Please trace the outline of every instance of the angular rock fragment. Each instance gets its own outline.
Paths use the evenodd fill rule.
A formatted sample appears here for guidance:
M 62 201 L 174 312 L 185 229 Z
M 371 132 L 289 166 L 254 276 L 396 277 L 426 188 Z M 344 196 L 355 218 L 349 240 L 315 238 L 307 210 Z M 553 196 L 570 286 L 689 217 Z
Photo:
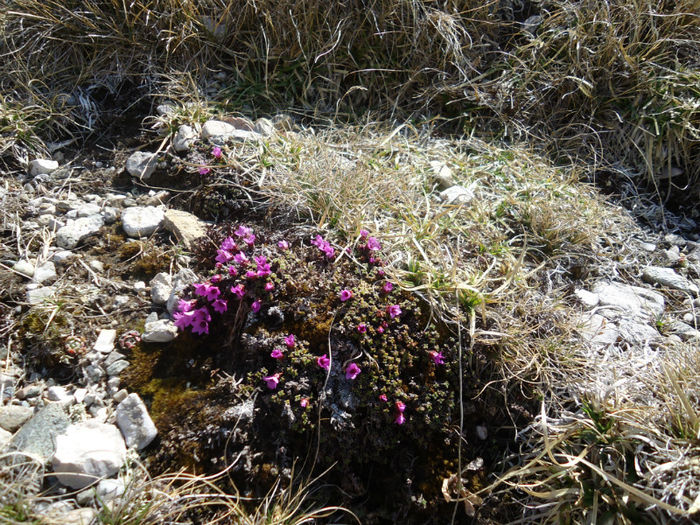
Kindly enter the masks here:
M 120 402 L 116 409 L 116 419 L 117 425 L 121 431 L 128 447 L 135 447 L 138 451 L 149 445 L 157 435 L 157 430 L 152 420 L 149 415 L 145 405 L 137 394 L 133 393 L 127 396 L 127 398 Z

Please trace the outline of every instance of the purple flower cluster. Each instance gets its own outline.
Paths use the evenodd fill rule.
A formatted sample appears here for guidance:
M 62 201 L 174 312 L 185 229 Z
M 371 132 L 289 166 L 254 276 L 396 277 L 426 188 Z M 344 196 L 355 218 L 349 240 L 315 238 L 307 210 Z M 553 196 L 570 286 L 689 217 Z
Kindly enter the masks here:
M 335 251 L 328 241 L 324 240 L 320 235 L 317 235 L 315 239 L 311 241 L 311 244 L 315 246 L 322 252 L 323 252 L 328 259 L 332 259 L 335 255 Z

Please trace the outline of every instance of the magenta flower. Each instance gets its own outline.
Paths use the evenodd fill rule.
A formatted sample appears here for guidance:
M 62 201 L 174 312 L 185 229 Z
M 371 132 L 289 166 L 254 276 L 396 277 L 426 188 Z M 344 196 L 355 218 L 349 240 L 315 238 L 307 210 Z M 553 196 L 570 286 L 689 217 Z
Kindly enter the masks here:
M 236 248 L 235 240 L 231 237 L 227 237 L 222 243 L 220 248 L 223 250 L 231 252 L 232 251 Z
M 392 283 L 388 281 L 386 282 L 385 282 L 382 288 L 382 291 L 385 293 L 390 293 L 393 289 L 393 283 Z
M 264 287 L 265 291 L 272 291 L 275 287 L 274 283 L 272 282 L 267 282 Z
M 243 284 L 238 284 L 238 285 L 231 287 L 230 291 L 235 295 L 242 299 L 244 297 L 245 293 L 245 288 Z
M 218 313 L 222 314 L 227 311 L 228 304 L 225 300 L 221 299 L 216 299 L 212 304 L 213 309 Z
M 208 327 L 209 327 L 208 322 L 202 319 L 192 321 L 192 332 L 201 335 L 210 333 Z
M 175 326 L 180 330 L 183 330 L 187 327 L 192 325 L 194 318 L 194 311 L 182 311 L 180 312 L 174 312 L 173 317 Z
M 398 413 L 397 417 L 395 419 L 395 423 L 398 425 L 402 425 L 406 422 L 405 417 L 403 413 Z
M 234 276 L 238 273 L 236 268 L 232 265 L 228 267 L 228 272 L 230 276 Z
M 383 277 L 385 275 L 385 271 L 382 269 L 378 269 L 377 272 L 376 272 L 379 277 Z
M 251 310 L 255 313 L 259 312 L 261 308 L 261 301 L 256 299 L 251 305 Z
M 436 365 L 442 365 L 445 363 L 444 359 L 444 355 L 440 352 L 434 351 L 434 350 L 429 352 L 429 354 L 432 359 Z
M 346 379 L 353 380 L 361 373 L 361 369 L 356 363 L 352 362 L 346 367 Z
M 211 170 L 207 167 L 205 166 L 201 166 L 198 171 L 200 175 L 204 175 L 202 176 L 209 174 Z
M 330 259 L 334 257 L 335 251 L 328 241 L 324 240 L 320 235 L 317 235 L 315 239 L 311 241 L 311 244 L 315 245 L 319 250 L 325 253 L 326 257 Z
M 323 369 L 328 370 L 330 369 L 330 360 L 327 356 L 327 354 L 325 354 L 317 358 L 317 363 L 319 367 Z
M 358 332 L 363 334 L 367 332 L 367 325 L 364 323 L 359 323 L 356 328 Z
M 266 384 L 267 388 L 273 390 L 277 387 L 280 381 L 280 378 L 281 374 L 279 373 L 272 374 L 274 375 L 263 377 L 262 380 L 267 383 Z
M 255 257 L 257 273 L 257 277 L 266 277 L 271 274 L 271 266 L 267 261 L 266 257 L 262 256 L 257 256 L 259 257 Z
M 308 406 L 309 400 L 308 398 L 302 398 L 300 401 L 300 405 L 302 408 L 306 408 Z
M 196 303 L 196 300 L 188 300 L 180 299 L 178 302 L 178 310 L 181 312 L 189 312 L 193 310 Z
M 246 272 L 245 277 L 247 279 L 256 279 L 258 276 L 257 272 L 250 270 Z
M 386 394 L 380 394 L 379 396 L 379 400 L 383 402 L 387 402 L 388 400 Z
M 406 406 L 403 402 L 399 401 L 398 400 L 395 404 L 395 406 L 397 410 L 399 413 L 403 413 L 405 410 Z
M 227 263 L 234 258 L 234 255 L 230 252 L 223 249 L 219 249 L 218 251 L 217 249 L 217 255 L 215 259 L 217 263 L 225 264 Z
M 193 285 L 194 289 L 194 293 L 197 295 L 202 296 L 206 295 L 209 285 L 205 283 L 194 283 Z
M 211 302 L 215 301 L 220 295 L 221 293 L 220 289 L 216 286 L 210 285 L 208 288 L 205 296 L 208 301 Z
M 374 237 L 369 237 L 367 240 L 367 248 L 371 251 L 375 251 L 381 249 L 381 245 L 379 241 Z
M 386 309 L 392 319 L 397 317 L 397 316 L 401 315 L 402 311 L 399 305 L 388 305 Z
M 195 320 L 201 319 L 207 321 L 207 322 L 211 321 L 211 316 L 208 309 L 204 306 L 194 310 L 193 312 Z
M 285 356 L 284 355 L 283 351 L 279 348 L 274 348 L 270 355 L 272 358 L 277 359 L 281 359 Z
M 382 327 L 381 324 L 377 329 L 376 328 L 377 332 L 381 334 L 384 333 L 385 329 L 383 325 Z
M 210 279 L 211 282 L 213 283 L 217 283 L 221 281 L 222 280 L 222 276 L 219 274 L 214 274 Z
M 256 238 L 256 237 L 253 233 L 250 234 L 243 238 L 243 240 L 249 247 L 254 245 Z
M 284 341 L 287 347 L 291 349 L 295 346 L 295 336 L 292 334 L 290 334 L 284 338 Z
M 280 250 L 284 251 L 289 249 L 289 245 L 288 241 L 284 240 L 282 240 L 278 242 L 277 245 Z
M 222 156 L 222 151 L 220 147 L 217 146 L 213 148 L 211 152 L 214 157 L 218 159 L 220 159 Z
M 347 289 L 342 289 L 339 295 L 341 301 L 344 302 L 352 298 L 353 297 L 353 293 L 352 291 Z
M 361 229 L 360 232 L 360 237 L 364 239 L 368 237 L 369 233 L 367 230 L 363 229 Z
M 234 259 L 235 263 L 239 264 L 240 265 L 246 265 L 249 261 L 248 257 L 243 253 L 239 252 L 240 253 L 235 254 Z
M 252 230 L 249 228 L 242 225 L 240 225 L 234 233 L 236 236 L 240 237 L 244 237 L 252 234 Z

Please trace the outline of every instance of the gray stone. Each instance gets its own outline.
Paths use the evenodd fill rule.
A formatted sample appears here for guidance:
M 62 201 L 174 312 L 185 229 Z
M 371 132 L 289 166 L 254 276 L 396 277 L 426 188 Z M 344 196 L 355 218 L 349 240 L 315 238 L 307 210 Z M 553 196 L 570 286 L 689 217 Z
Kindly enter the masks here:
M 680 337 L 683 341 L 687 341 L 693 339 L 700 340 L 700 331 L 685 323 L 674 319 L 669 322 L 669 329 L 674 333 Z
M 474 198 L 474 194 L 472 190 L 459 185 L 455 185 L 446 189 L 439 194 L 442 201 L 447 204 L 465 204 L 470 202 Z
M 98 335 L 98 337 L 93 346 L 94 350 L 103 354 L 108 354 L 114 350 L 114 343 L 116 339 L 116 330 L 112 329 L 102 329 Z
M 601 306 L 606 307 L 605 310 L 611 310 L 615 312 L 631 316 L 659 318 L 663 313 L 665 305 L 664 297 L 659 293 L 649 289 L 628 285 L 623 283 L 609 282 L 597 282 L 591 291 L 599 297 Z
M 581 303 L 588 308 L 593 308 L 598 304 L 600 300 L 597 294 L 592 293 L 584 289 L 578 289 L 574 291 L 574 294 Z
M 222 143 L 228 140 L 236 140 L 240 141 L 255 140 L 259 140 L 263 137 L 252 129 L 255 127 L 248 121 L 247 127 L 241 123 L 237 125 L 226 122 L 214 120 L 209 120 L 202 127 L 201 135 L 202 139 L 217 143 Z M 246 122 L 245 119 L 231 119 L 237 122 Z
M 149 206 L 150 207 L 132 207 L 127 209 L 122 212 L 122 225 L 124 230 L 128 236 L 135 238 L 151 235 L 162 224 L 164 217 L 164 213 L 163 209 Z
M 57 522 L 63 525 L 91 525 L 94 521 L 97 515 L 97 509 L 90 507 L 80 508 L 69 511 L 61 515 Z
M 662 338 L 657 329 L 648 324 L 629 319 L 622 318 L 617 323 L 621 339 L 630 344 L 637 346 L 647 346 L 652 343 L 659 342 Z
M 452 171 L 444 162 L 438 161 L 431 161 L 430 164 L 433 180 L 437 183 L 439 188 L 443 190 L 455 186 L 456 182 Z
M 13 270 L 29 278 L 33 277 L 35 270 L 35 263 L 25 259 L 23 259 L 16 262 L 13 266 Z
M 57 161 L 46 159 L 34 159 L 29 164 L 29 170 L 31 175 L 34 176 L 45 174 L 49 174 L 58 169 L 59 165 Z
M 70 425 L 62 435 L 58 435 L 56 439 L 56 450 L 51 462 L 56 476 L 61 483 L 74 489 L 81 489 L 100 479 L 112 476 L 117 473 L 126 460 L 126 448 L 122 437 L 119 431 L 115 426 L 89 420 L 84 422 Z
M 75 210 L 78 217 L 88 217 L 94 215 L 100 214 L 102 211 L 101 207 L 97 204 L 93 203 L 83 203 Z
M 125 491 L 125 486 L 123 481 L 119 479 L 103 479 L 96 485 L 95 492 L 96 496 L 100 501 L 105 502 L 111 501 L 123 495 Z
M 52 286 L 48 286 L 46 287 L 41 287 L 27 290 L 27 302 L 31 305 L 35 305 L 40 304 L 54 296 L 56 292 L 56 288 Z
M 670 268 L 659 267 L 653 266 L 645 267 L 642 273 L 642 278 L 647 282 L 679 290 L 688 293 L 697 294 L 699 290 L 697 286 L 684 277 L 680 275 Z
M 141 152 L 139 151 L 132 154 L 126 161 L 126 169 L 132 176 L 141 178 L 146 181 L 152 175 L 156 168 L 157 160 L 155 154 L 147 152 Z
M 174 234 L 180 243 L 181 242 L 186 249 L 190 249 L 193 241 L 205 235 L 207 228 L 207 223 L 201 220 L 194 215 L 187 212 L 173 209 L 169 209 L 165 212 L 163 224 L 164 228 Z
M 107 366 L 106 371 L 109 376 L 116 376 L 118 375 L 129 366 L 128 361 L 124 360 L 119 360 L 114 362 Z
M 172 281 L 171 277 L 168 273 L 162 272 L 156 275 L 150 282 L 151 290 L 151 298 L 153 303 L 157 305 L 162 305 L 166 303 L 172 290 Z
M 84 217 L 69 221 L 67 224 L 59 229 L 56 234 L 56 241 L 58 246 L 62 248 L 71 249 L 75 248 L 83 239 L 99 231 L 104 224 L 104 220 L 101 215 L 92 215 L 94 216 Z
M 232 422 L 236 422 L 240 421 L 243 422 L 252 420 L 254 415 L 254 404 L 253 400 L 247 400 L 246 402 L 240 403 L 229 408 L 224 412 L 223 418 L 227 421 Z
M 59 403 L 47 405 L 41 409 L 28 421 L 22 427 L 13 437 L 11 441 L 11 446 L 26 455 L 34 457 L 42 463 L 48 462 L 55 452 L 55 441 L 58 435 L 63 434 L 70 424 L 69 418 Z
M 655 251 L 656 249 L 656 245 L 652 243 L 642 242 L 641 244 L 640 242 L 640 247 L 645 251 L 651 253 Z
M 172 321 L 167 319 L 160 319 L 153 322 L 145 323 L 145 332 L 141 335 L 144 342 L 155 343 L 164 343 L 172 341 L 177 337 L 178 329 Z
M 611 322 L 601 315 L 597 314 L 590 315 L 586 313 L 582 318 L 578 329 L 583 339 L 595 348 L 604 347 L 614 344 L 619 340 L 620 333 L 616 324 Z
M 172 314 L 176 309 L 181 295 L 187 287 L 198 280 L 197 275 L 192 270 L 186 269 L 181 269 L 173 278 L 173 289 L 168 300 L 166 305 L 168 312 Z
M 90 268 L 99 273 L 102 273 L 104 270 L 104 264 L 100 261 L 96 259 L 92 259 L 94 260 L 89 261 L 88 266 L 89 264 Z
M 85 388 L 78 388 L 74 391 L 73 395 L 77 403 L 83 403 L 88 393 L 87 389 Z
M 116 407 L 116 419 L 117 425 L 121 431 L 128 447 L 134 447 L 138 450 L 141 450 L 150 444 L 157 435 L 157 430 L 149 415 L 145 405 L 137 394 L 131 393 Z
M 75 253 L 68 250 L 59 250 L 53 254 L 51 260 L 56 264 L 65 264 L 77 256 Z
M 84 369 L 84 375 L 90 382 L 95 383 L 99 382 L 105 374 L 104 369 L 98 365 L 94 364 L 88 364 Z
M 13 433 L 18 430 L 21 426 L 31 418 L 34 412 L 32 408 L 20 405 L 8 405 L 6 406 L 0 406 L 0 427 L 6 431 Z
M 107 206 L 100 212 L 106 224 L 113 224 L 119 217 L 119 212 L 117 208 L 111 206 Z
M 188 150 L 193 144 L 198 136 L 198 134 L 195 129 L 186 124 L 179 127 L 173 139 L 173 147 L 176 152 L 183 152 Z
M 16 396 L 18 399 L 23 400 L 28 398 L 32 398 L 36 397 L 40 395 L 42 391 L 42 387 L 36 384 L 28 385 L 17 391 Z
M 125 399 L 128 395 L 128 391 L 125 389 L 119 389 L 113 396 L 114 401 L 118 403 L 119 403 Z
M 669 264 L 674 265 L 680 261 L 680 250 L 678 246 L 674 244 L 669 250 L 664 250 L 664 254 Z
M 35 269 L 33 278 L 35 282 L 39 283 L 43 283 L 53 281 L 58 277 L 54 263 L 50 261 L 46 261 Z

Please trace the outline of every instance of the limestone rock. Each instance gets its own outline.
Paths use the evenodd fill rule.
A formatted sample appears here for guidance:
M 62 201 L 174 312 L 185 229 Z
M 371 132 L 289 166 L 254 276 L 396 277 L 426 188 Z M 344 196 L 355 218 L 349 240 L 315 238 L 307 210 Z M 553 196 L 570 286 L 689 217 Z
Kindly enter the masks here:
M 156 275 L 150 282 L 151 290 L 151 298 L 153 303 L 157 305 L 164 305 L 167 301 L 173 288 L 171 276 L 168 273 L 162 272 Z
M 137 394 L 133 393 L 127 396 L 127 398 L 120 402 L 116 409 L 116 419 L 117 425 L 124 436 L 127 446 L 134 447 L 139 451 L 149 445 L 157 435 L 157 430 L 152 420 L 149 415 L 145 405 Z
M 474 194 L 472 190 L 458 185 L 454 185 L 439 193 L 440 199 L 447 204 L 465 204 L 469 202 L 474 198 Z
M 601 306 L 607 307 L 606 310 L 612 310 L 622 314 L 640 317 L 651 317 L 655 319 L 660 317 L 664 310 L 665 302 L 663 295 L 650 289 L 643 288 L 615 282 L 598 282 L 593 287 L 592 292 L 598 295 Z
M 156 168 L 157 160 L 155 154 L 147 152 L 141 152 L 139 151 L 132 154 L 126 161 L 126 169 L 132 176 L 141 178 L 146 181 L 152 175 Z
M 104 218 L 100 215 L 91 215 L 93 216 L 84 217 L 68 221 L 67 224 L 59 229 L 56 234 L 56 241 L 58 246 L 62 248 L 69 249 L 75 248 L 84 238 L 97 232 L 104 224 Z
M 192 145 L 198 136 L 198 134 L 195 129 L 188 125 L 181 125 L 173 138 L 173 147 L 176 152 L 186 152 Z
M 1 428 L 0 429 L 0 454 L 9 443 L 12 437 L 11 433 Z
M 171 320 L 165 319 L 160 319 L 155 321 L 146 323 L 144 332 L 141 337 L 144 342 L 157 343 L 165 343 L 174 340 L 177 336 L 178 331 L 176 326 Z
M 588 308 L 592 308 L 596 306 L 599 302 L 599 297 L 595 294 L 588 291 L 584 289 L 575 289 L 574 294 L 577 298 L 584 306 Z
M 55 452 L 55 444 L 57 437 L 65 432 L 71 422 L 61 405 L 56 403 L 47 405 L 32 416 L 13 437 L 10 445 L 19 451 L 35 458 L 43 463 L 48 462 Z
M 49 174 L 58 169 L 59 165 L 57 161 L 46 159 L 34 159 L 29 164 L 29 170 L 31 175 L 34 176 L 45 174 Z
M 33 277 L 34 281 L 38 283 L 43 283 L 53 281 L 58 277 L 54 263 L 50 261 L 46 261 L 35 269 Z
M 114 350 L 114 343 L 116 339 L 116 330 L 112 329 L 104 329 L 100 331 L 100 332 L 96 341 L 93 346 L 94 350 L 103 354 L 108 354 Z
M 48 286 L 46 287 L 41 287 L 27 290 L 27 302 L 31 305 L 36 305 L 41 303 L 55 295 L 56 291 L 56 288 L 52 286 Z
M 431 161 L 430 164 L 433 178 L 440 189 L 444 190 L 455 185 L 456 182 L 454 178 L 452 170 L 444 163 L 440 161 Z
M 211 120 L 204 123 L 202 127 L 201 136 L 203 140 L 209 140 L 215 143 L 222 143 L 228 140 L 236 140 L 240 141 L 253 140 L 258 140 L 263 137 L 253 130 L 254 125 L 243 126 L 243 124 L 232 124 L 228 122 Z M 244 121 L 244 119 L 231 119 L 235 121 Z
M 125 209 L 122 213 L 122 227 L 129 237 L 137 238 L 150 235 L 160 226 L 164 218 L 164 214 L 163 209 L 151 206 L 145 207 L 138 206 Z
M 29 278 L 33 277 L 35 270 L 35 264 L 30 261 L 25 259 L 18 260 L 13 266 L 13 270 Z
M 194 240 L 206 234 L 207 224 L 192 214 L 187 212 L 173 209 L 169 209 L 165 212 L 163 224 L 164 228 L 174 234 L 177 239 L 181 242 L 186 249 L 190 249 Z
M 121 434 L 115 426 L 89 420 L 81 423 L 70 425 L 62 435 L 58 435 L 56 439 L 56 450 L 52 460 L 53 468 L 58 479 L 62 484 L 75 489 L 80 489 L 100 479 L 112 476 L 118 472 L 126 459 L 126 448 Z
M 27 421 L 33 416 L 33 408 L 19 405 L 8 405 L 6 406 L 0 406 L 0 428 L 12 433 L 16 431 Z
M 644 281 L 689 293 L 698 294 L 698 286 L 694 284 L 684 277 L 675 272 L 672 268 L 649 266 L 644 269 L 642 273 L 642 277 Z

